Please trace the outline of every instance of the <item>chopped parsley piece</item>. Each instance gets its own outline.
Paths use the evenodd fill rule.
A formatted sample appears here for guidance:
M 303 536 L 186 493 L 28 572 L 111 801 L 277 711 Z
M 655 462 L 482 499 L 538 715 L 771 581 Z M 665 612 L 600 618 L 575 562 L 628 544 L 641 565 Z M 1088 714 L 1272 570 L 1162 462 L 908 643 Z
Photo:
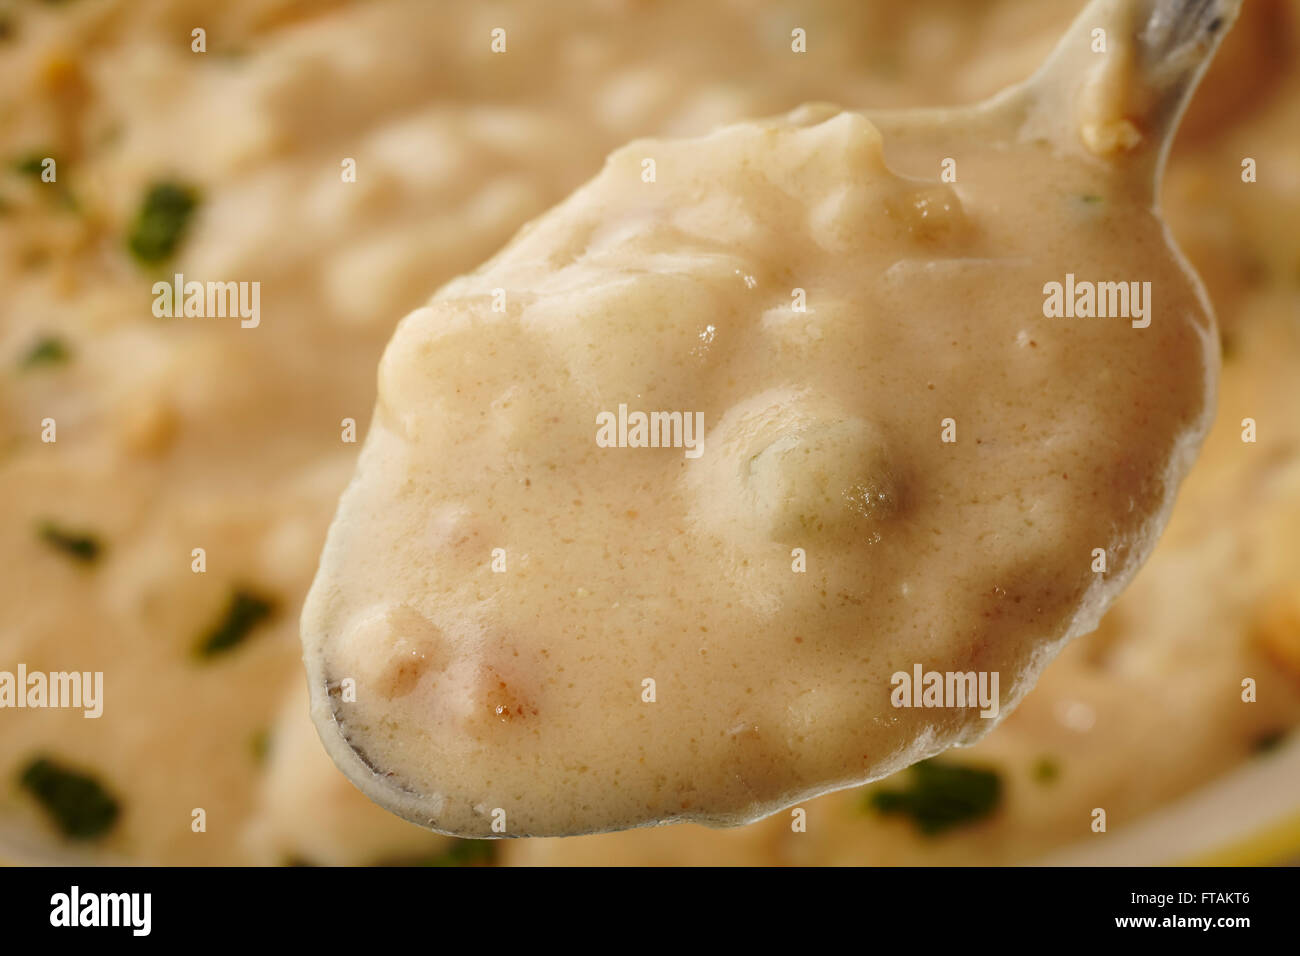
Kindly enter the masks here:
M 117 820 L 120 810 L 118 802 L 93 777 L 41 757 L 28 764 L 19 777 L 19 785 L 36 798 L 50 815 L 62 833 L 71 839 L 92 839 L 106 833 Z
M 909 787 L 901 790 L 877 790 L 868 795 L 869 806 L 881 814 L 901 814 L 909 817 L 922 834 L 933 836 L 953 828 L 978 821 L 992 814 L 1000 802 L 1003 782 L 996 771 L 978 767 L 943 763 L 931 759 L 909 767 Z
M 34 178 L 39 181 L 44 170 L 44 160 L 50 156 L 50 152 L 41 152 L 37 151 L 14 162 L 13 167 L 16 172 L 22 175 Z
M 497 861 L 498 841 L 493 840 L 453 838 L 452 844 L 444 851 L 431 857 L 413 859 L 384 861 L 378 865 L 385 866 L 443 867 L 491 866 Z
M 1059 776 L 1060 772 L 1059 764 L 1052 757 L 1040 757 L 1033 765 L 1031 772 L 1033 779 L 1038 782 L 1045 784 L 1054 782 Z
M 1221 359 L 1226 361 L 1236 357 L 1238 350 L 1238 345 L 1236 337 L 1224 332 L 1221 328 L 1220 333 Z
M 235 589 L 222 619 L 202 637 L 196 649 L 197 657 L 210 658 L 230 650 L 242 643 L 255 627 L 273 613 L 275 603 L 247 590 Z
M 1256 738 L 1253 745 L 1253 749 L 1256 754 L 1264 754 L 1274 751 L 1279 748 L 1288 735 L 1288 731 L 1284 729 L 1277 729 L 1265 733 Z
M 28 369 L 44 365 L 60 364 L 66 362 L 71 357 L 71 352 L 64 341 L 56 336 L 47 335 L 40 338 L 29 350 L 20 361 L 20 368 Z
M 150 187 L 144 198 L 128 239 L 129 248 L 138 261 L 147 265 L 163 262 L 172 256 L 178 247 L 198 202 L 197 192 L 190 187 L 171 182 L 159 182 Z
M 490 865 L 495 862 L 497 855 L 497 840 L 457 839 L 455 843 L 444 853 L 430 861 L 427 865 L 436 867 Z
M 270 744 L 270 731 L 264 728 L 253 734 L 250 740 L 250 748 L 255 762 L 259 764 L 264 763 L 269 752 Z
M 97 560 L 102 551 L 102 545 L 96 537 L 87 533 L 69 531 L 48 520 L 42 522 L 39 527 L 39 533 L 42 540 L 77 560 L 86 563 L 92 563 Z
M 1103 200 L 1102 196 L 1095 194 L 1085 194 L 1080 197 L 1081 201 L 1087 204 L 1100 204 Z

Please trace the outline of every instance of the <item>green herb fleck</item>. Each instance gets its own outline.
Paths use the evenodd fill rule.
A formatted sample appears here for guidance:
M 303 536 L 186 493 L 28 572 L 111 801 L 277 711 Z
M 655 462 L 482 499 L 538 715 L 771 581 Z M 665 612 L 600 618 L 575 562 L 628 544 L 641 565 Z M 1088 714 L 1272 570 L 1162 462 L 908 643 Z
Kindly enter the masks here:
M 491 865 L 495 862 L 497 855 L 497 840 L 457 839 L 450 848 L 427 864 L 434 867 Z
M 908 816 L 924 835 L 933 836 L 955 827 L 975 822 L 992 814 L 1001 800 L 1002 780 L 996 771 L 979 767 L 949 764 L 928 760 L 910 767 L 909 788 L 901 790 L 877 790 L 868 795 L 869 806 L 883 814 L 902 814 Z
M 1258 736 L 1253 743 L 1253 749 L 1256 754 L 1265 754 L 1277 750 L 1281 745 L 1288 735 L 1288 730 L 1283 728 L 1270 731 Z
M 112 827 L 120 812 L 119 803 L 93 777 L 41 757 L 28 764 L 19 777 L 19 785 L 34 796 L 51 816 L 62 833 L 71 839 L 91 839 L 102 835 Z
M 129 248 L 138 261 L 147 265 L 163 262 L 172 256 L 180 244 L 192 215 L 198 204 L 198 193 L 190 187 L 171 182 L 161 182 L 153 185 L 145 195 L 128 240 Z
M 202 637 L 196 649 L 197 657 L 210 658 L 230 650 L 242 643 L 255 627 L 274 612 L 273 602 L 247 590 L 235 589 L 223 617 L 220 622 Z
M 1230 334 L 1220 329 L 1221 360 L 1226 361 L 1235 358 L 1239 351 L 1238 343 L 1236 336 Z
M 22 175 L 34 178 L 39 181 L 44 170 L 44 160 L 52 155 L 47 151 L 37 151 L 22 157 L 13 163 L 13 170 Z
M 387 861 L 378 865 L 385 866 L 438 867 L 490 866 L 496 862 L 498 854 L 498 841 L 492 840 L 454 838 L 452 843 L 446 850 L 433 856 L 402 860 Z
M 70 531 L 61 527 L 54 522 L 46 520 L 39 525 L 39 533 L 42 540 L 77 560 L 86 563 L 92 563 L 98 559 L 102 551 L 102 545 L 96 537 L 87 533 Z
M 36 341 L 19 362 L 20 368 L 29 369 L 45 365 L 63 364 L 71 357 L 71 352 L 64 341 L 56 336 L 46 334 Z
M 1096 194 L 1085 194 L 1080 197 L 1081 201 L 1087 204 L 1098 204 L 1103 202 L 1103 197 Z
M 1056 781 L 1060 774 L 1060 766 L 1053 758 L 1044 756 L 1038 759 L 1032 766 L 1031 773 L 1034 780 L 1040 783 L 1047 784 Z
M 250 748 L 255 762 L 259 764 L 264 763 L 269 752 L 270 746 L 270 733 L 268 729 L 264 728 L 254 733 L 250 739 Z

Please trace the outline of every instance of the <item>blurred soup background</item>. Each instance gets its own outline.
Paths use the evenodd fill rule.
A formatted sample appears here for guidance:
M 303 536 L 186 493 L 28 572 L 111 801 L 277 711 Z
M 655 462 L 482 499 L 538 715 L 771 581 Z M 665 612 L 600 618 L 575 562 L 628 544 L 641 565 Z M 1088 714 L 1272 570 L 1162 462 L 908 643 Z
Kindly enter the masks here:
M 328 524 L 359 447 L 339 439 L 348 417 L 365 437 L 379 355 L 397 321 L 446 281 L 492 255 L 517 229 L 597 172 L 608 150 L 641 135 L 686 135 L 819 99 L 865 110 L 973 102 L 1029 75 L 1082 6 L 1082 0 L 817 0 L 813 2 L 374 0 L 69 0 L 52 4 L 0 0 L 0 671 L 104 671 L 104 715 L 52 709 L 0 711 L 0 856 L 10 860 L 121 860 L 164 863 L 761 864 L 1272 861 L 1300 849 L 1300 538 L 1300 0 L 1251 0 L 1199 92 L 1171 157 L 1162 201 L 1172 232 L 1203 279 L 1220 321 L 1225 361 L 1218 420 L 1154 557 L 1095 633 L 1069 646 L 1017 711 L 981 743 L 875 784 L 807 803 L 807 833 L 793 833 L 788 813 L 733 831 L 677 826 L 579 838 L 478 843 L 431 835 L 372 806 L 332 767 L 307 716 L 296 621 Z M 153 317 L 151 283 L 176 274 L 261 282 L 262 324 L 252 331 L 231 320 L 175 321 Z M 1107 809 L 1109 833 L 1090 834 L 1092 808 Z M 507 30 L 508 54 L 490 52 L 494 27 Z M 792 29 L 807 31 L 807 53 L 791 52 Z M 1257 161 L 1258 182 L 1242 183 L 1244 158 Z M 356 160 L 357 182 L 341 184 L 343 160 Z M 57 443 L 41 441 L 44 418 L 57 421 Z M 1256 420 L 1257 442 L 1242 442 L 1244 418 Z M 1257 701 L 1242 702 L 1243 679 L 1255 680 Z M 206 811 L 206 832 L 191 829 L 194 808 Z M 56 181 L 41 181 L 46 157 L 56 160 Z M 191 570 L 197 547 L 205 549 L 206 573 Z

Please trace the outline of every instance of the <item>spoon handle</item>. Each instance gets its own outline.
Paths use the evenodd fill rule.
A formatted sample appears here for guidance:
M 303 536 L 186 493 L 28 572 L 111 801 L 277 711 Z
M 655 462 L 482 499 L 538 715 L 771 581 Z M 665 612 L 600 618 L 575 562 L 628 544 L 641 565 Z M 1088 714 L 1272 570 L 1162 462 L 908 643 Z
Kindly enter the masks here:
M 1143 181 L 1155 194 L 1167 153 L 1186 106 L 1220 43 L 1239 14 L 1243 0 L 1095 0 L 1084 9 L 1039 71 L 1025 83 L 990 101 L 989 106 L 1004 105 L 1023 111 L 1022 136 L 1049 140 L 1066 149 L 1081 150 L 1113 166 L 1117 174 Z
M 1171 138 L 1192 93 L 1208 66 L 1219 44 L 1239 15 L 1243 0 L 1144 0 L 1145 15 L 1138 36 L 1137 105 L 1145 107 L 1146 119 L 1165 125 L 1163 131 Z

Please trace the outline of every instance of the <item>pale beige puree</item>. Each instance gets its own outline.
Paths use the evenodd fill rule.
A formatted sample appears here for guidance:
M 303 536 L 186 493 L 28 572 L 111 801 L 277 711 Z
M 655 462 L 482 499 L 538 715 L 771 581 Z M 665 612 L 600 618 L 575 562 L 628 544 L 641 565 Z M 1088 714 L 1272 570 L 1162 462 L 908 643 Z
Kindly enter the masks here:
M 1152 173 L 1167 119 L 1130 63 L 1136 3 L 1105 3 L 1086 14 L 1046 74 L 1040 101 L 878 119 L 822 105 L 684 140 L 640 140 L 614 152 L 597 178 L 529 226 L 485 266 L 448 284 L 400 324 L 380 363 L 378 404 L 356 477 L 343 498 L 302 623 L 314 715 L 330 755 L 371 798 L 413 821 L 456 835 L 562 835 L 678 820 L 742 824 L 824 791 L 876 779 L 955 744 L 973 743 L 1017 703 L 1065 640 L 1089 631 L 1150 551 L 1207 423 L 1218 342 L 1202 296 L 1153 211 Z M 593 438 L 598 415 L 621 406 L 701 414 L 707 431 L 698 460 L 669 448 L 603 448 Z M 932 708 L 895 707 L 892 676 L 915 669 L 999 675 L 1000 703 Z M 1045 316 L 1045 287 L 1080 282 L 1139 284 L 1130 312 L 1116 317 L 1117 299 L 1065 319 Z M 1108 54 L 1076 53 L 1093 16 L 1118 37 Z M 957 157 L 957 182 L 940 181 L 944 157 Z M 1127 142 L 1096 132 L 1123 122 Z

